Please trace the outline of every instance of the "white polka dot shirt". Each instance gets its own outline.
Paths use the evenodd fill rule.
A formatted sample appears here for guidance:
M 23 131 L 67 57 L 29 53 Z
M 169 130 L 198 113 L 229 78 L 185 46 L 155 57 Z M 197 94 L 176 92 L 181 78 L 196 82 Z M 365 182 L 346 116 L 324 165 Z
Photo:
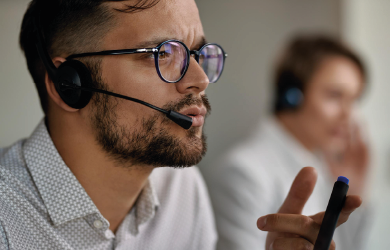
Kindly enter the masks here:
M 57 249 L 82 249 L 105 250 L 111 249 L 128 250 L 132 249 L 159 250 L 209 250 L 214 249 L 217 237 L 214 223 L 214 219 L 206 188 L 197 168 L 195 167 L 182 169 L 164 168 L 155 169 L 149 178 L 148 183 L 138 198 L 136 203 L 124 220 L 115 234 L 109 229 L 109 223 L 101 214 L 79 182 L 64 162 L 53 144 L 43 120 L 33 133 L 31 137 L 26 140 L 22 140 L 7 148 L 0 149 L 0 250 Z

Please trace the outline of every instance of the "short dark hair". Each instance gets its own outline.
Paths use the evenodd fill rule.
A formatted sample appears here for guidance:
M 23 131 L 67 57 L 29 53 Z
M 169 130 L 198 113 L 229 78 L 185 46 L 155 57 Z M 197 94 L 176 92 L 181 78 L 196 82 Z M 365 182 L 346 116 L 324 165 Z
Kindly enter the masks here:
M 63 54 L 68 55 L 97 49 L 103 37 L 115 23 L 113 12 L 116 11 L 130 13 L 154 7 L 160 0 L 139 0 L 135 5 L 128 5 L 124 4 L 123 8 L 111 10 L 103 3 L 112 2 L 122 2 L 125 0 L 32 0 L 29 5 L 22 22 L 20 36 L 20 47 L 24 52 L 27 62 L 28 69 L 35 83 L 40 98 L 42 109 L 46 114 L 48 110 L 48 97 L 44 79 L 46 71 L 40 59 L 35 46 L 35 41 L 33 21 L 39 15 L 39 31 L 43 34 L 49 54 L 52 58 Z
M 367 80 L 367 74 L 365 66 L 360 57 L 351 49 L 346 45 L 337 39 L 331 36 L 320 34 L 301 34 L 294 37 L 287 45 L 276 65 L 274 73 L 274 85 L 275 89 L 274 108 L 274 113 L 278 113 L 285 110 L 282 100 L 283 96 L 290 88 L 297 88 L 304 93 L 308 83 L 322 61 L 332 56 L 342 56 L 352 61 L 358 67 L 365 83 Z

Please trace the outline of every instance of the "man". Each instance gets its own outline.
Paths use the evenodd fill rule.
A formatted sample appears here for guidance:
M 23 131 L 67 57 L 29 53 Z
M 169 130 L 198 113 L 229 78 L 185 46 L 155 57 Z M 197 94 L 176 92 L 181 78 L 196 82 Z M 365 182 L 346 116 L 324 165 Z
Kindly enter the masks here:
M 31 136 L 0 152 L 0 249 L 213 249 L 216 241 L 213 217 L 205 185 L 196 168 L 188 168 L 199 162 L 207 149 L 202 131 L 204 117 L 210 109 L 205 93 L 209 83 L 217 80 L 223 68 L 223 50 L 218 47 L 209 47 L 204 51 L 198 52 L 205 44 L 204 34 L 195 2 L 191 0 L 136 1 L 80 0 L 33 0 L 22 23 L 21 44 L 26 56 L 28 66 L 36 84 L 46 116 Z M 304 229 L 298 222 L 309 217 L 292 215 L 297 221 L 281 214 L 282 227 L 274 224 L 271 215 L 266 223 L 260 223 L 261 229 L 286 232 L 294 230 L 295 234 L 308 238 L 307 232 L 317 232 L 318 219 L 310 221 Z M 158 112 L 138 103 L 116 98 L 109 95 L 124 98 L 132 97 L 162 108 L 161 112 L 175 111 L 193 119 L 192 128 L 185 130 Z M 287 201 L 293 209 L 302 205 L 302 194 L 297 200 L 293 186 L 292 195 Z M 346 209 L 358 207 L 359 198 L 348 197 Z M 308 169 L 297 183 L 305 183 L 306 177 L 312 181 L 312 170 Z M 179 124 L 184 119 L 170 116 Z M 303 243 L 304 238 L 291 239 Z M 47 48 L 51 58 L 44 56 Z M 161 168 L 169 166 L 184 169 Z M 274 233 L 271 237 L 280 237 Z

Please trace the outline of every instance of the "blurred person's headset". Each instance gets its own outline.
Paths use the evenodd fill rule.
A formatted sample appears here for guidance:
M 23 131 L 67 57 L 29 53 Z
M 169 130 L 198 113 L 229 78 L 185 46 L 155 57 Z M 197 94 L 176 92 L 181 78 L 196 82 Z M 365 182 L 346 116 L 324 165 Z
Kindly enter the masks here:
M 276 98 L 275 102 L 277 111 L 295 110 L 299 108 L 302 104 L 304 100 L 304 96 L 302 88 L 303 84 L 294 76 L 287 72 L 279 77 L 277 84 L 276 94 Z
M 53 82 L 56 90 L 63 101 L 70 107 L 77 109 L 82 109 L 89 103 L 92 97 L 92 93 L 95 92 L 104 94 L 136 102 L 163 113 L 174 122 L 185 129 L 189 129 L 192 125 L 192 118 L 174 111 L 162 109 L 141 100 L 107 91 L 99 89 L 92 88 L 92 79 L 90 71 L 81 61 L 75 60 L 68 60 L 64 62 L 57 68 L 54 64 L 47 50 L 43 35 L 40 30 L 40 20 L 39 15 L 36 15 L 33 22 L 35 37 L 35 43 L 38 54 L 50 78 Z

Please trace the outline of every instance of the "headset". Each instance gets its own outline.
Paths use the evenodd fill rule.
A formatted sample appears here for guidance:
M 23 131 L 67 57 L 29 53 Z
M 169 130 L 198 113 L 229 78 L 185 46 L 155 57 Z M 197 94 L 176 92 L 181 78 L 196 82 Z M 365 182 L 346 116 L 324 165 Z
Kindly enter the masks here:
M 277 85 L 276 102 L 275 100 L 276 106 L 276 111 L 294 110 L 298 109 L 304 101 L 304 97 L 302 89 L 302 85 L 296 77 L 291 74 L 286 72 L 278 80 Z
M 81 61 L 75 60 L 68 60 L 63 63 L 57 68 L 52 61 L 47 49 L 43 35 L 39 29 L 39 18 L 35 17 L 33 21 L 35 37 L 35 43 L 38 54 L 50 78 L 53 82 L 56 90 L 63 101 L 69 106 L 76 109 L 82 109 L 90 102 L 93 92 L 100 93 L 135 102 L 143 105 L 163 113 L 171 120 L 183 128 L 188 130 L 192 125 L 192 118 L 171 110 L 166 110 L 153 105 L 138 99 L 103 90 L 94 88 L 92 88 L 92 79 L 90 71 Z

